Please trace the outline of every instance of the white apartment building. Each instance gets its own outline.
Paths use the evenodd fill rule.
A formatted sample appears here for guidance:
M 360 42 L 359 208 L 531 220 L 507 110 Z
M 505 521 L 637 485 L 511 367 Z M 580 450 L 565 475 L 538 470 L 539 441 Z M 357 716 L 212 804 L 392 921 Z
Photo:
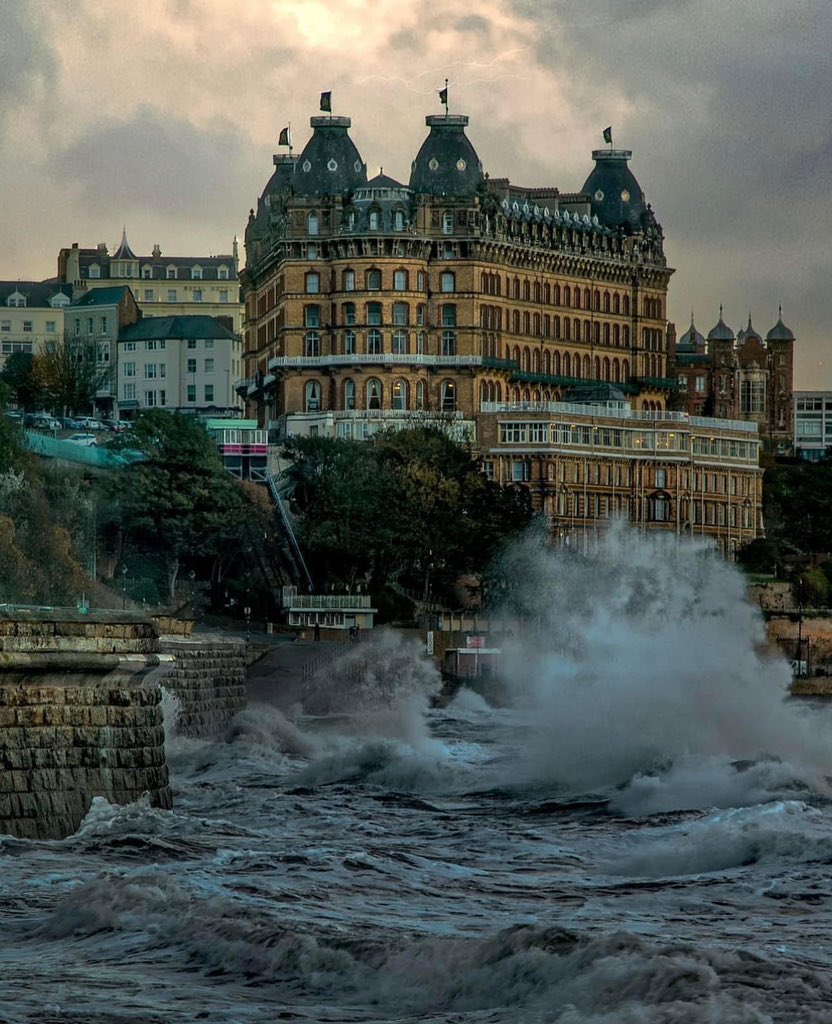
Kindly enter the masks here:
M 20 352 L 32 355 L 46 351 L 64 336 L 64 310 L 71 302 L 71 289 L 68 285 L 51 282 L 0 281 L 0 369 L 10 355 Z
M 242 343 L 239 337 L 212 316 L 181 316 L 147 317 L 121 331 L 118 342 L 117 385 L 119 412 L 122 418 L 129 418 L 134 412 L 156 407 L 216 416 L 240 415 L 243 404 L 234 389 L 234 383 L 241 373 Z

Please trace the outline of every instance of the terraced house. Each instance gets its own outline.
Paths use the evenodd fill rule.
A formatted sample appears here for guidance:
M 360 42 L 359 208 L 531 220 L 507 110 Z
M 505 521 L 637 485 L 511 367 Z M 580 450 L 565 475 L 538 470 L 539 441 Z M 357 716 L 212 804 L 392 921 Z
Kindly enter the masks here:
M 593 152 L 594 167 L 579 191 L 516 186 L 508 178 L 489 178 L 466 132 L 468 117 L 446 113 L 425 118 L 429 131 L 412 164 L 408 185 L 381 174 L 368 180 L 365 163 L 349 135 L 349 117 L 312 117 L 312 135 L 300 155 L 275 155 L 275 171 L 250 214 L 246 235 L 246 267 L 241 274 L 245 307 L 244 376 L 238 385 L 250 411 L 278 437 L 289 433 L 361 438 L 384 426 L 435 421 L 478 445 L 489 473 L 532 486 L 536 501 L 557 521 L 563 507 L 572 535 L 617 512 L 659 528 L 693 529 L 692 513 L 675 489 L 631 471 L 626 485 L 633 497 L 626 505 L 605 501 L 592 473 L 576 493 L 561 491 L 561 460 L 609 466 L 612 453 L 595 443 L 594 424 L 608 421 L 620 433 L 622 416 L 639 416 L 641 445 L 620 446 L 616 459 L 664 466 L 692 459 L 694 431 L 670 428 L 674 444 L 685 433 L 687 448 L 661 447 L 652 425 L 675 421 L 666 408 L 677 381 L 667 374 L 666 294 L 672 272 L 665 259 L 662 229 L 629 167 L 630 151 L 610 148 Z M 745 434 L 730 471 L 743 475 L 758 507 L 757 442 Z M 529 451 L 518 449 L 511 424 L 543 423 L 546 442 Z M 734 520 L 731 539 L 723 523 L 720 542 L 727 552 L 759 528 L 752 513 Z M 560 430 L 589 416 L 589 446 Z M 699 507 L 705 533 L 719 534 L 721 513 Z M 730 523 L 732 515 L 714 478 L 714 503 Z M 727 425 L 708 421 L 708 437 L 720 435 Z

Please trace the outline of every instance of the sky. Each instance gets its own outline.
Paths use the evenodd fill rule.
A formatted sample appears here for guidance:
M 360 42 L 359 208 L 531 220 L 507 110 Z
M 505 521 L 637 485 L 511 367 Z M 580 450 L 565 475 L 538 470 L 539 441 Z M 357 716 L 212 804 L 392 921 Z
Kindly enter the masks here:
M 0 0 L 0 279 L 38 280 L 54 275 L 61 246 L 116 245 L 125 226 L 133 251 L 147 254 L 156 242 L 171 256 L 230 252 L 234 235 L 242 241 L 247 215 L 271 175 L 279 130 L 291 122 L 295 151 L 304 147 L 322 90 L 332 90 L 333 113 L 352 117 L 352 135 L 372 175 L 379 169 L 405 182 L 425 132 L 424 115 L 441 111 L 436 91 L 449 79 L 450 111 L 470 115 L 468 133 L 488 173 L 524 185 L 579 190 L 592 167 L 591 150 L 602 146 L 602 129 L 612 124 L 615 146 L 633 149 L 632 168 L 664 229 L 670 266 L 669 314 L 682 333 L 694 311 L 697 328 L 706 334 L 724 304 L 726 322 L 736 331 L 749 317 L 763 334 L 776 322 L 779 304 L 796 337 L 796 386 L 832 389 L 832 289 L 829 241 L 832 235 L 832 4 L 827 0 L 423 0 L 71 0 Z

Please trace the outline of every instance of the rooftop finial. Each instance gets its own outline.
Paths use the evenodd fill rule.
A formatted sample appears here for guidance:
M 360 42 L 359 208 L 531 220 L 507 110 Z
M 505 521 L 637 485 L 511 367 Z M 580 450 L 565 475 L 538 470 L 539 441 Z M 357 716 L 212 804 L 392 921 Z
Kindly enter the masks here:
M 691 328 L 695 327 L 694 326 L 694 310 L 692 306 L 691 313 Z
M 778 319 L 782 321 L 782 304 L 778 304 Z
M 719 318 L 721 322 L 723 319 L 723 305 L 724 304 L 720 303 L 719 310 Z

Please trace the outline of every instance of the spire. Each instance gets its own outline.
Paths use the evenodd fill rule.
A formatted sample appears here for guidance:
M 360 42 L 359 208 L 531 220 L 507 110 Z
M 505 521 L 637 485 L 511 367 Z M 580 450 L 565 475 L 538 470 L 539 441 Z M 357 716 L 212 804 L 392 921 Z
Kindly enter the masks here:
M 131 249 L 127 240 L 126 231 L 126 227 L 124 225 L 121 243 L 112 258 L 115 260 L 135 260 L 137 258 Z

